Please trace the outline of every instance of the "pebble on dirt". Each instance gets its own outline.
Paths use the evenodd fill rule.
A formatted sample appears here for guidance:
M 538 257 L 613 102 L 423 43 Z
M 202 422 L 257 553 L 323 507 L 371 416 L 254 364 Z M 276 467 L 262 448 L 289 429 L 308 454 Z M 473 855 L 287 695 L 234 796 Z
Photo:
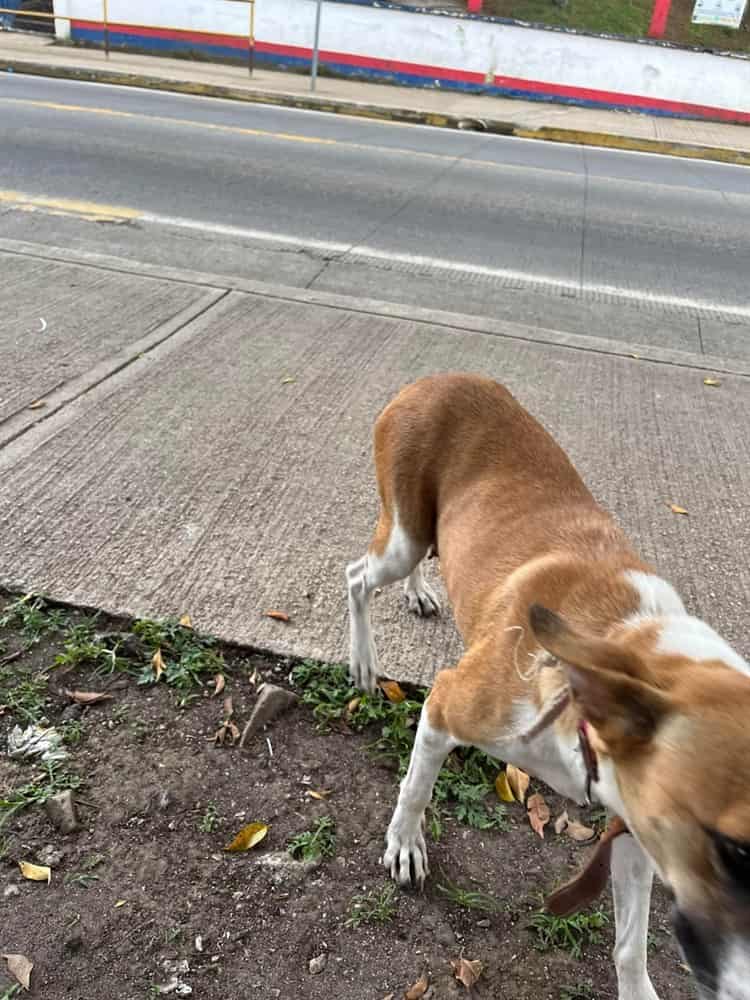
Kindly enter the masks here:
M 64 835 L 74 832 L 79 827 L 74 798 L 71 790 L 66 790 L 50 797 L 45 803 L 45 808 L 52 823 Z
M 259 689 L 258 698 L 248 721 L 243 731 L 239 744 L 240 748 L 244 747 L 246 741 L 254 736 L 269 722 L 288 709 L 297 702 L 297 696 L 290 691 L 269 683 L 265 683 Z
M 325 969 L 327 962 L 327 953 L 323 953 L 313 958 L 309 962 L 309 972 L 312 974 L 319 974 Z

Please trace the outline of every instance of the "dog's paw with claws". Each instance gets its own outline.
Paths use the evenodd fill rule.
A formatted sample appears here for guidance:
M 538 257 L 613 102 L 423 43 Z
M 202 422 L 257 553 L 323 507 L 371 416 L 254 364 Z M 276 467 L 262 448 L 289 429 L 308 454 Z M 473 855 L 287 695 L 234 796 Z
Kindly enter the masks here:
M 441 612 L 441 605 L 435 592 L 425 581 L 421 581 L 418 587 L 414 586 L 408 579 L 404 586 L 404 596 L 410 611 L 421 617 L 439 616 Z
M 374 645 L 371 641 L 361 643 L 352 643 L 350 654 L 349 672 L 354 684 L 364 692 L 373 693 L 377 689 L 378 667 L 378 660 Z
M 403 887 L 412 886 L 421 890 L 429 871 L 425 838 L 420 825 L 415 833 L 400 832 L 392 826 L 386 835 L 386 850 L 382 859 L 384 867 L 389 870 L 391 877 Z

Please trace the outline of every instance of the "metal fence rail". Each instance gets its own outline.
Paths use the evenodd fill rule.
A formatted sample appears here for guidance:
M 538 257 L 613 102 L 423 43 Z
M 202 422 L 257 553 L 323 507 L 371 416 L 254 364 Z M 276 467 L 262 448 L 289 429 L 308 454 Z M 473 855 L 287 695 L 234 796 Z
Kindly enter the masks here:
M 225 32 L 229 37 L 248 39 L 247 63 L 248 73 L 252 76 L 254 66 L 255 44 L 255 0 L 224 0 L 233 3 L 244 3 L 248 5 L 248 32 L 240 34 Z M 66 21 L 70 23 L 79 19 L 56 13 L 25 11 L 15 7 L 0 6 L 0 15 L 6 14 L 14 16 L 13 20 L 20 17 L 25 18 L 34 18 L 52 21 Z M 110 52 L 110 24 L 108 6 L 108 0 L 102 0 L 102 18 L 105 58 L 109 58 Z M 156 28 L 180 31 L 185 29 L 163 24 L 141 24 L 119 21 L 115 23 L 117 28 Z M 4 30 L 15 30 L 11 27 Z

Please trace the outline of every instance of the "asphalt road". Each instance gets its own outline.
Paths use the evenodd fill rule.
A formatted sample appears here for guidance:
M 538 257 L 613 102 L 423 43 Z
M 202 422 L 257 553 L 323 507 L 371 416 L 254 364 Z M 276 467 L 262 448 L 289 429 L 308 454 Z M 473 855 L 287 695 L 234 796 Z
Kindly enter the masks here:
M 637 343 L 652 343 L 724 356 L 750 356 L 750 170 L 716 164 L 369 121 L 322 114 L 15 75 L 0 79 L 0 236 L 109 252 L 156 262 L 255 277 L 276 282 L 492 316 Z

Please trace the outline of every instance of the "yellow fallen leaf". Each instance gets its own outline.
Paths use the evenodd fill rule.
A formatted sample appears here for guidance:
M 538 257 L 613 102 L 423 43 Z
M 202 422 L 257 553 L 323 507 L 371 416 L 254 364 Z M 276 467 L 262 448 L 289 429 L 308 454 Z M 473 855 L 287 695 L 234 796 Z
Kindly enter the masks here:
M 717 387 L 721 385 L 721 380 L 710 377 L 708 377 L 703 380 L 703 384 L 707 386 Z
M 529 798 L 527 805 L 527 813 L 529 820 L 531 826 L 541 839 L 544 839 L 544 828 L 550 819 L 550 812 L 545 800 L 541 794 L 536 793 Z
M 51 882 L 51 871 L 50 867 L 37 865 L 24 861 L 20 861 L 19 866 L 22 876 L 29 880 Z
M 405 700 L 406 696 L 400 686 L 396 681 L 385 680 L 379 682 L 379 685 L 388 700 L 393 703 L 399 703 Z
M 420 1000 L 424 995 L 429 987 L 429 981 L 426 972 L 423 972 L 419 979 L 404 993 L 404 1000 Z
M 216 674 L 214 677 L 214 691 L 212 692 L 212 696 L 216 696 L 222 693 L 225 687 L 225 678 L 223 674 Z
M 191 616 L 186 613 L 180 617 L 179 621 L 179 625 L 185 628 L 192 629 L 193 626 Z
M 262 823 L 254 822 L 243 827 L 229 845 L 224 848 L 225 851 L 232 852 L 242 852 L 250 849 L 262 841 L 265 837 L 268 831 L 268 826 Z
M 46 402 L 40 400 L 34 402 L 28 406 L 28 410 L 36 410 L 42 408 L 46 405 Z
M 82 705 L 91 704 L 104 700 L 112 699 L 113 695 L 107 693 L 99 692 L 82 691 L 65 689 L 65 695 L 75 702 Z
M 25 991 L 30 989 L 30 977 L 33 967 L 33 963 L 25 955 L 9 953 L 1 955 L 6 961 L 10 972 Z M 3 995 L 10 996 L 12 992 L 12 988 L 9 992 Z
M 596 837 L 595 829 L 585 826 L 577 820 L 570 820 L 565 829 L 566 834 L 571 837 L 574 841 L 581 843 L 586 843 L 592 840 Z
M 460 957 L 457 961 L 451 960 L 455 978 L 459 981 L 470 991 L 481 975 L 483 967 L 481 961 L 477 960 L 470 960 Z
M 498 796 L 504 802 L 510 803 L 515 801 L 515 797 L 512 790 L 511 790 L 506 772 L 502 771 L 497 776 L 495 782 L 495 789 Z
M 506 777 L 511 790 L 516 800 L 522 803 L 524 802 L 529 788 L 530 778 L 528 774 L 509 763 L 506 768 Z
M 323 800 L 331 794 L 332 790 L 330 789 L 324 789 L 319 791 L 311 789 L 307 789 L 307 794 L 311 797 L 317 800 Z
M 670 509 L 674 514 L 688 516 L 688 512 L 685 508 L 673 503 L 669 505 Z
M 152 657 L 152 665 L 157 682 L 163 673 L 165 668 L 160 648 L 158 648 Z
M 119 900 L 115 903 L 115 908 L 119 908 L 125 905 L 127 901 L 123 899 Z

